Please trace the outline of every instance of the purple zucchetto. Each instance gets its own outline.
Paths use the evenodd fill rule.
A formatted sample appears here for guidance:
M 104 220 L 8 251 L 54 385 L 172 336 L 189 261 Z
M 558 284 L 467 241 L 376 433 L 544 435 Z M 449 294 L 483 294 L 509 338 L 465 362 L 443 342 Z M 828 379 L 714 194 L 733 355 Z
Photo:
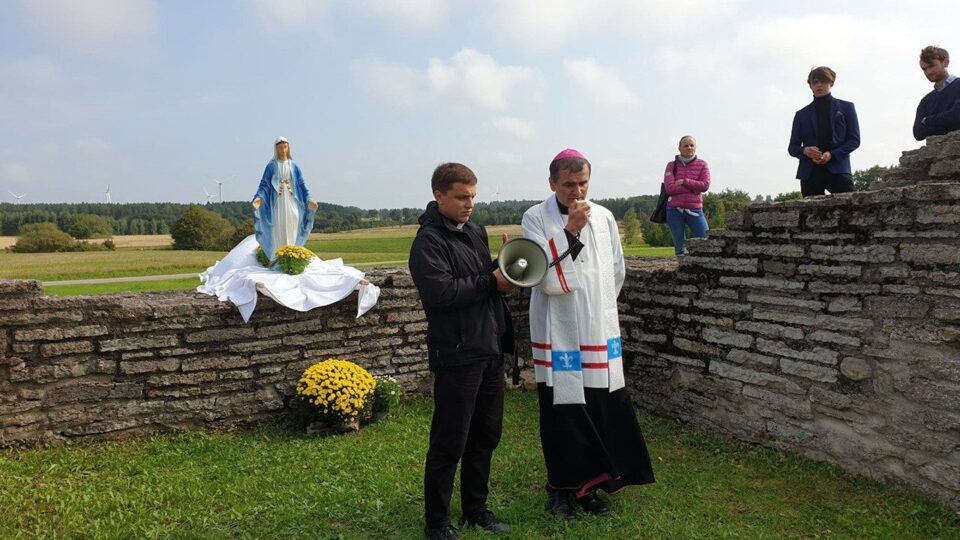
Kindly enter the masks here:
M 576 158 L 583 159 L 589 161 L 580 151 L 571 148 L 567 148 L 562 151 L 555 156 L 551 162 L 552 163 L 562 159 L 571 158 Z

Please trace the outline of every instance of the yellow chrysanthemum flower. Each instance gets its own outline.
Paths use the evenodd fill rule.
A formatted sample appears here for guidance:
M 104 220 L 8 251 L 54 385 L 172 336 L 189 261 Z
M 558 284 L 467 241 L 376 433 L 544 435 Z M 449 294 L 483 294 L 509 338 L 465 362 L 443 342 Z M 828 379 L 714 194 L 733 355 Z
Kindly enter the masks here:
M 367 405 L 372 402 L 376 382 L 371 374 L 353 362 L 336 359 L 329 359 L 313 365 L 306 370 L 296 386 L 296 393 L 304 402 L 316 407 L 320 413 L 335 421 L 349 421 L 354 419 L 365 410 L 369 409 Z M 297 246 L 286 246 L 280 249 L 293 248 Z

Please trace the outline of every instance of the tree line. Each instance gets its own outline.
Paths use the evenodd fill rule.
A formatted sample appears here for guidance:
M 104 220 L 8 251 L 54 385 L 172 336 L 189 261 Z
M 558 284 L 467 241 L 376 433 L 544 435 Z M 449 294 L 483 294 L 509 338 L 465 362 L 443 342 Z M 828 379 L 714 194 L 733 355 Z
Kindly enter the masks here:
M 248 230 L 252 209 L 247 200 L 200 205 L 169 203 L 56 203 L 22 204 L 0 203 L 0 236 L 17 236 L 25 224 L 52 223 L 75 238 L 98 238 L 112 235 L 151 234 L 170 234 L 189 208 L 201 208 L 219 215 L 236 230 Z M 367 209 L 319 202 L 314 232 L 334 232 L 363 228 L 415 224 L 423 208 Z M 625 198 L 599 199 L 595 201 L 609 209 L 618 219 L 624 219 L 631 209 L 642 226 L 643 240 L 652 245 L 670 245 L 665 226 L 650 223 L 647 217 L 655 209 L 658 195 L 639 195 Z M 752 202 L 768 202 L 801 198 L 799 192 L 752 198 L 744 190 L 727 190 L 707 193 L 704 198 L 704 208 L 710 228 L 723 228 L 727 213 L 739 209 Z M 539 200 L 511 200 L 477 204 L 471 220 L 484 225 L 520 224 L 523 212 Z M 867 189 L 871 182 L 889 173 L 894 167 L 875 166 L 865 170 L 856 171 L 853 176 L 856 190 Z

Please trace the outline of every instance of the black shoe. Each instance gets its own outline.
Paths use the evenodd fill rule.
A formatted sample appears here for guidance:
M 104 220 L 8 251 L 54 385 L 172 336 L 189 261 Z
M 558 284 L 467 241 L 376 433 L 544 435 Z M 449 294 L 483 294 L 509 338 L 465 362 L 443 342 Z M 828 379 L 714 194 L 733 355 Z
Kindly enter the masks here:
M 610 513 L 610 510 L 607 504 L 594 492 L 593 492 L 578 500 L 578 503 L 584 511 L 594 515 L 606 515 Z
M 429 540 L 459 540 L 459 536 L 456 528 L 449 524 L 436 528 L 425 528 L 425 537 Z
M 486 510 L 474 516 L 463 518 L 462 523 L 463 527 L 478 527 L 491 532 L 507 535 L 511 533 L 511 527 L 507 524 L 499 520 L 491 510 Z
M 548 502 L 547 509 L 552 515 L 561 517 L 568 520 L 576 518 L 575 507 L 572 503 L 572 498 L 570 493 L 559 491 L 548 491 Z

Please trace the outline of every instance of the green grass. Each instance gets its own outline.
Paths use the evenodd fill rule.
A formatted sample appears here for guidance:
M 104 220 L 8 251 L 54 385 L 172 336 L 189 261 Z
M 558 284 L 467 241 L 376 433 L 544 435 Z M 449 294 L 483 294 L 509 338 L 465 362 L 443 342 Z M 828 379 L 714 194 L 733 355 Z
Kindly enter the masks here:
M 145 292 L 175 290 L 193 289 L 201 284 L 198 278 L 178 279 L 128 282 L 91 284 L 44 286 L 45 294 L 56 296 L 76 296 L 110 294 L 124 292 Z
M 624 254 L 627 256 L 646 256 L 671 257 L 675 255 L 673 247 L 653 247 L 645 245 L 629 245 L 624 247 Z
M 201 272 L 225 255 L 225 252 L 154 250 L 140 250 L 113 251 L 65 253 L 47 253 L 27 254 L 0 252 L 0 278 L 33 279 L 44 281 L 175 274 Z
M 430 401 L 420 398 L 404 406 L 397 415 L 354 434 L 326 438 L 306 436 L 280 422 L 249 431 L 178 433 L 117 442 L 86 442 L 59 448 L 0 452 L 0 537 L 213 538 L 418 538 L 422 533 L 422 471 L 431 411 Z M 845 474 L 834 468 L 683 428 L 672 421 L 640 415 L 659 481 L 656 485 L 630 488 L 611 499 L 612 515 L 561 522 L 545 513 L 544 470 L 538 441 L 536 396 L 531 393 L 507 392 L 504 437 L 495 455 L 492 472 L 490 506 L 515 528 L 512 538 L 956 538 L 959 530 L 954 514 L 916 495 Z M 465 531 L 464 538 L 494 538 L 484 532 Z M 455 495 L 454 514 L 458 516 L 459 504 Z
M 0 251 L 0 278 L 33 279 L 52 281 L 192 273 L 200 273 L 224 256 L 224 252 L 194 251 L 175 251 L 168 249 L 138 249 L 112 251 L 68 253 L 20 254 Z M 325 235 L 319 239 L 310 240 L 306 245 L 324 259 L 342 258 L 347 265 L 362 264 L 366 267 L 405 266 L 416 230 L 408 228 L 394 231 L 375 230 L 366 235 L 356 231 L 343 235 Z M 111 284 L 50 286 L 46 288 L 47 293 L 53 295 L 91 295 L 124 292 L 153 291 L 194 288 L 197 284 L 195 280 L 180 279 L 151 282 L 130 282 Z M 672 256 L 672 248 L 653 248 L 645 246 L 626 246 L 626 255 Z M 491 251 L 495 255 L 503 244 L 499 234 L 490 234 Z

